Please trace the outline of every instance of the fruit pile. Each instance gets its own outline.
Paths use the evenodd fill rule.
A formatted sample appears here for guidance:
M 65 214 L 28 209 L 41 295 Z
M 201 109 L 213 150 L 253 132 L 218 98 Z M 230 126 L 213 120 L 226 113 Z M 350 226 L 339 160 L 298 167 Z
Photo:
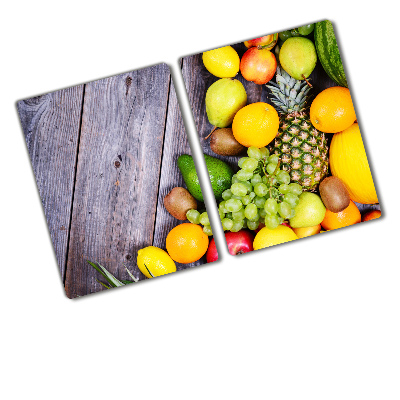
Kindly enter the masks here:
M 366 156 L 332 26 L 328 20 L 244 42 L 247 49 L 241 58 L 232 46 L 228 46 L 203 53 L 204 68 L 219 79 L 208 88 L 205 99 L 208 120 L 214 127 L 211 133 L 210 148 L 218 158 L 238 156 L 237 165 L 231 165 L 237 172 L 231 176 L 230 182 L 224 181 L 225 190 L 213 188 L 223 229 L 232 233 L 253 231 L 256 235 L 254 239 L 253 250 L 357 223 L 369 219 L 366 214 L 363 218 L 356 204 L 377 204 L 378 200 Z M 247 104 L 247 95 L 244 85 L 236 78 L 239 73 L 247 80 L 264 87 L 272 104 L 262 102 Z M 319 60 L 327 75 L 339 86 L 330 87 L 315 95 L 309 78 Z M 200 224 L 209 236 L 211 232 L 207 213 L 189 209 L 186 218 L 194 224 Z M 218 170 L 213 171 L 209 169 L 211 181 L 224 175 Z M 374 211 L 374 218 L 381 216 L 379 211 Z
M 206 112 L 209 121 L 214 127 L 210 134 L 210 148 L 217 156 L 204 155 L 215 197 L 219 201 L 218 210 L 230 253 L 236 255 L 381 217 L 379 209 L 362 214 L 356 204 L 377 204 L 378 200 L 367 159 L 332 25 L 328 20 L 243 42 L 247 49 L 241 58 L 233 47 L 227 46 L 205 52 L 202 56 L 204 68 L 219 79 L 208 88 L 205 98 Z M 193 160 L 190 155 L 183 154 L 176 161 L 188 189 L 176 186 L 164 198 L 165 209 L 174 217 L 182 221 L 189 220 L 171 229 L 166 238 L 166 251 L 152 246 L 139 250 L 137 262 L 140 270 L 148 278 L 176 271 L 175 262 L 190 263 L 197 261 L 206 254 L 207 262 L 215 261 L 218 257 L 214 239 L 209 242 L 212 231 L 206 210 L 198 210 L 198 202 L 204 201 Z M 264 87 L 272 104 L 261 102 L 247 104 L 247 94 L 244 86 L 236 77 L 239 72 L 245 80 Z M 319 61 L 327 74 L 338 86 L 330 87 L 315 95 L 309 77 Z M 236 165 L 229 165 L 223 157 L 238 157 Z M 104 275 L 103 266 L 96 269 Z

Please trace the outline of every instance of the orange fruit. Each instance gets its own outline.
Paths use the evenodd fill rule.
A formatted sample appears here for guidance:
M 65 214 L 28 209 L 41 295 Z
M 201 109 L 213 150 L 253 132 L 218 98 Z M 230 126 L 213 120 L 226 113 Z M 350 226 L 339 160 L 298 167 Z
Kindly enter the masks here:
M 344 130 L 351 126 L 356 121 L 356 116 L 349 89 L 337 86 L 326 89 L 317 95 L 313 101 L 310 108 L 310 116 L 311 122 L 315 128 L 325 133 L 336 133 Z
M 321 226 L 326 230 L 331 230 L 340 228 L 352 225 L 361 222 L 361 214 L 354 202 L 350 200 L 350 203 L 348 207 L 342 211 L 338 213 L 333 213 L 327 209 L 325 215 L 324 219 L 321 223 Z
M 274 139 L 278 132 L 279 126 L 279 117 L 277 112 L 274 107 L 269 104 L 261 102 L 250 104 L 240 109 L 236 114 L 233 121 L 232 126 L 233 135 L 238 142 L 244 146 L 249 147 L 254 146 L 259 148 L 266 146 Z
M 362 222 L 368 221 L 382 217 L 381 216 L 381 211 L 377 210 L 371 210 L 373 211 L 366 212 L 362 217 Z
M 202 228 L 198 225 L 190 223 L 183 223 L 172 229 L 168 234 L 166 240 L 166 249 L 172 259 L 177 262 L 182 263 L 191 263 L 200 259 L 206 252 L 208 248 L 209 242 L 208 236 L 204 233 Z

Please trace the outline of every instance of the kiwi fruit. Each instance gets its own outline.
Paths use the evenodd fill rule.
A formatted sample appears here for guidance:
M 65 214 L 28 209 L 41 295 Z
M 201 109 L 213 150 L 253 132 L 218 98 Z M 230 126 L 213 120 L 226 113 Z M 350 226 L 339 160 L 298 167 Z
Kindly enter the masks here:
M 337 213 L 342 211 L 349 206 L 350 202 L 350 198 L 349 193 L 346 187 L 342 181 L 338 178 L 334 176 L 331 176 L 326 178 L 320 183 L 319 190 L 321 198 L 326 208 L 332 212 Z
M 215 153 L 219 155 L 226 156 L 233 156 L 237 155 L 243 151 L 246 148 L 238 142 L 233 135 L 232 128 L 220 128 L 213 131 L 211 135 L 210 146 L 211 150 Z
M 197 209 L 197 202 L 195 198 L 189 193 L 189 191 L 182 187 L 174 187 L 164 198 L 164 205 L 167 211 L 174 217 L 178 219 L 183 221 L 187 219 L 186 216 L 187 211 L 191 209 Z

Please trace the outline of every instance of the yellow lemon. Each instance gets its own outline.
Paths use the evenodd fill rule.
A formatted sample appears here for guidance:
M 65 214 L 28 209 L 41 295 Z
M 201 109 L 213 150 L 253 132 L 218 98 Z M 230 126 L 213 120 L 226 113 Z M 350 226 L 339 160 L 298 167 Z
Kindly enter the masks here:
M 238 54 L 234 48 L 230 46 L 226 46 L 224 47 L 204 52 L 202 57 L 205 68 L 212 74 L 220 78 L 231 78 L 237 75 L 239 71 L 240 59 Z
M 154 246 L 148 246 L 138 251 L 137 260 L 137 264 L 141 272 L 148 278 L 155 277 L 169 273 L 176 272 L 176 266 L 174 262 L 171 258 L 166 251 Z
M 287 242 L 294 240 L 298 238 L 292 229 L 284 225 L 279 225 L 278 227 L 272 230 L 266 227 L 262 228 L 257 234 L 254 240 L 253 245 L 254 250 L 256 250 Z

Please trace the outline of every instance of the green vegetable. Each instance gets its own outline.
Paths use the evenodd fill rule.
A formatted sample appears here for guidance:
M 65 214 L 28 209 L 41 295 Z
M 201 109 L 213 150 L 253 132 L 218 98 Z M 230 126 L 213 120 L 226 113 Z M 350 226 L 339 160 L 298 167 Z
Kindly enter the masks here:
M 221 199 L 224 191 L 230 187 L 233 172 L 230 166 L 224 162 L 216 158 L 206 155 L 204 155 L 214 194 L 217 199 Z M 192 156 L 184 154 L 179 157 L 177 163 L 189 192 L 199 201 L 203 201 L 203 197 L 198 177 Z
M 341 86 L 348 87 L 346 76 L 344 70 L 332 24 L 329 19 L 315 24 L 314 35 L 315 45 L 318 57 L 325 71 L 331 79 Z

